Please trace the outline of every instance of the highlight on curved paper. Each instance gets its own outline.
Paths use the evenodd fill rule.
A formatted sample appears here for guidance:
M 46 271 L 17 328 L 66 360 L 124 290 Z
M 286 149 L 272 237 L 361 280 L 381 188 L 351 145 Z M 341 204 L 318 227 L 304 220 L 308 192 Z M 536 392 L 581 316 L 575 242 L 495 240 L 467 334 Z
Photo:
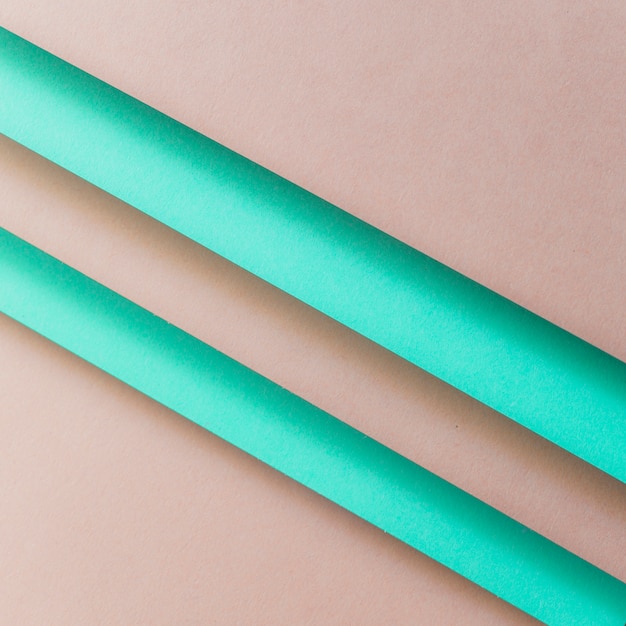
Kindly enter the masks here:
M 230 150 L 7 31 L 0 28 L 0 132 L 76 174 L 385 347 L 624 482 L 626 476 L 626 364 Z
M 0 311 L 259 459 L 440 562 L 530 614 L 551 624 L 596 623 L 622 623 L 626 615 L 626 585 L 379 443 L 91 279 L 0 228 Z

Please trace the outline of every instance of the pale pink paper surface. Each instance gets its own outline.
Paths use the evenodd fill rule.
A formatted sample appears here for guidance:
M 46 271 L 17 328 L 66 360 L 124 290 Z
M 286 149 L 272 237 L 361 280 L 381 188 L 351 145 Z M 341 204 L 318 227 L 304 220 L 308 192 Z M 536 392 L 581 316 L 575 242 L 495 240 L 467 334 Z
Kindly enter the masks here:
M 2 323 L 2 437 L 11 452 L 0 461 L 0 491 L 7 495 L 0 550 L 4 555 L 7 614 L 20 623 L 34 624 L 43 611 L 81 621 L 103 609 L 106 622 L 172 623 L 168 616 L 179 612 L 187 623 L 233 623 L 416 623 L 454 623 L 515 623 L 523 619 L 418 556 L 369 529 L 349 515 L 285 481 L 286 494 L 276 504 L 276 474 L 234 452 L 215 460 L 215 439 L 177 419 L 114 382 L 8 321 Z M 9 140 L 0 139 L 0 224 L 404 454 L 615 575 L 626 578 L 622 556 L 625 551 L 626 494 L 624 486 L 444 384 Z M 68 603 L 64 590 L 78 578 L 90 592 Z M 314 523 L 318 529 L 312 538 L 310 507 L 323 506 Z M 21 603 L 26 589 L 38 589 L 31 603 Z M 198 465 L 190 477 L 190 454 Z M 35 550 L 49 538 L 54 546 Z M 207 523 L 219 516 L 218 528 Z M 122 555 L 130 558 L 127 572 Z M 300 498 L 312 504 L 302 509 Z
M 2 509 L 0 513 L 0 623 L 9 625 L 80 624 L 168 626 L 182 624 L 410 624 L 415 623 L 530 624 L 534 621 L 430 560 L 249 457 L 0 315 L 0 369 L 3 373 L 0 474 Z M 17 424 L 6 416 L 23 417 Z
M 578 0 L 487 1 L 319 2 L 232 2 L 121 0 L 59 0 L 43 3 L 26 0 L 4 0 L 0 9 L 1 24 L 372 223 L 621 358 L 626 359 L 626 115 L 626 3 L 620 0 L 591 3 Z
M 606 3 L 601 11 L 565 3 L 511 5 L 495 10 L 492 3 L 398 5 L 392 12 L 370 2 L 352 5 L 263 3 L 102 3 L 66 0 L 41 7 L 7 0 L 0 8 L 1 23 L 478 279 L 619 356 L 626 357 L 624 306 L 624 110 L 622 4 Z M 7 496 L 0 518 L 5 613 L 10 623 L 39 624 L 47 612 L 58 623 L 112 623 L 409 623 L 525 623 L 514 611 L 353 518 L 10 323 L 2 319 L 2 440 L 10 443 L 0 462 L 0 491 Z M 616 575 L 626 579 L 626 494 L 622 485 L 203 250 L 6 140 L 0 141 L 0 224 L 182 327 Z

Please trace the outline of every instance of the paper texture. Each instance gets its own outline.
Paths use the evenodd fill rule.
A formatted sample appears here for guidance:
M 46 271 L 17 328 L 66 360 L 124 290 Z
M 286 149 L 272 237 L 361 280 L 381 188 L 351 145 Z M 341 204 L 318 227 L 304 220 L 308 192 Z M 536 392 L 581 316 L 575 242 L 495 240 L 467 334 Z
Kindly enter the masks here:
M 0 234 L 0 310 L 41 334 L 377 526 L 536 617 L 554 624 L 584 623 L 587 619 L 600 624 L 622 619 L 626 606 L 626 586 L 622 583 L 369 438 L 58 261 L 3 230 Z
M 3 30 L 3 45 L 1 123 L 2 132 L 318 309 L 621 480 L 626 478 L 626 365 L 446 267 L 178 123 Z

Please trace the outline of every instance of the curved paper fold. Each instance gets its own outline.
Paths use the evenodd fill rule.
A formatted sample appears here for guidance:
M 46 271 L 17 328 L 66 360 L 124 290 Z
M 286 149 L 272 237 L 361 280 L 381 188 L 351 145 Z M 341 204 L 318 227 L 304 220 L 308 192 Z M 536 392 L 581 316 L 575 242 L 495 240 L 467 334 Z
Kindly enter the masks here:
M 235 445 L 538 618 L 553 624 L 622 624 L 626 616 L 626 585 L 403 457 L 105 287 L 0 228 L 0 311 Z
M 618 360 L 343 211 L 7 31 L 0 28 L 0 132 L 21 143 L 330 316 L 619 479 L 626 480 L 626 364 Z

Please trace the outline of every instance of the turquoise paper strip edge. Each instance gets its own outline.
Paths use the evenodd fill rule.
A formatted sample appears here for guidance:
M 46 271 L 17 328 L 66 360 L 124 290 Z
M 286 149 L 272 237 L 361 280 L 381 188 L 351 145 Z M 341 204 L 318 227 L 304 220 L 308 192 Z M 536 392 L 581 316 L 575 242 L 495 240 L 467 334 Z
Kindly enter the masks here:
M 0 311 L 250 454 L 422 552 L 530 614 L 550 624 L 612 624 L 622 626 L 626 618 L 626 585 L 393 451 L 73 269 L 0 228 Z
M 132 205 L 408 360 L 615 477 L 626 482 L 626 364 L 605 353 L 343 211 L 7 31 L 0 28 L 0 132 Z

